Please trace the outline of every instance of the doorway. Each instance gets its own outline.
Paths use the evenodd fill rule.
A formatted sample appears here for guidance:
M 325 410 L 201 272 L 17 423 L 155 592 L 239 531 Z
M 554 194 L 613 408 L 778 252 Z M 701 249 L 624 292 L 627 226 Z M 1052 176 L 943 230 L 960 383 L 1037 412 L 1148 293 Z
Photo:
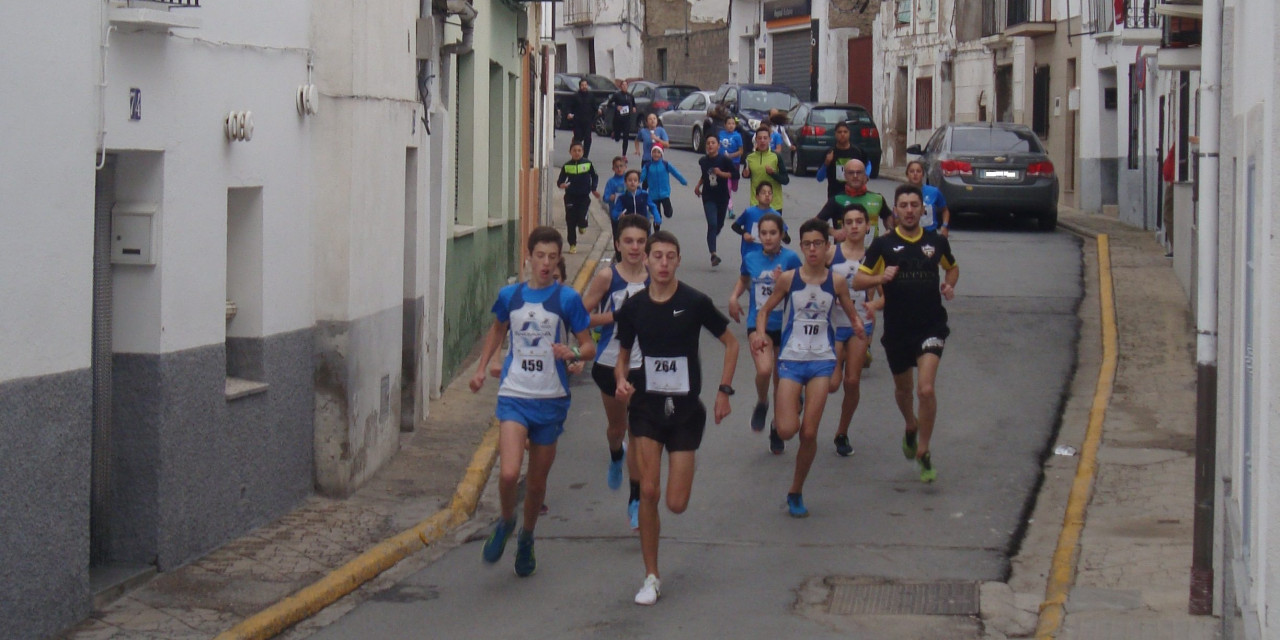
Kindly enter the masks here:
M 848 39 L 847 77 L 849 102 L 865 107 L 869 113 L 874 113 L 873 66 L 874 57 L 872 37 Z
M 997 122 L 1013 122 L 1012 85 L 1013 65 L 1002 65 L 997 67 L 995 77 L 995 118 Z

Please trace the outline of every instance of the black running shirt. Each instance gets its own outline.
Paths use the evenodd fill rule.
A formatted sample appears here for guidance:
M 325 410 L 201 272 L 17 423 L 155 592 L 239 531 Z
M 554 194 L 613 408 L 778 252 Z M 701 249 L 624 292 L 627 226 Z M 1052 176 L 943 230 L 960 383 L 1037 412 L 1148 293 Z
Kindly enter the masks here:
M 866 252 L 859 268 L 861 272 L 876 275 L 882 274 L 887 266 L 898 266 L 898 272 L 892 280 L 883 285 L 885 298 L 884 317 L 885 335 L 897 335 L 930 328 L 947 323 L 947 313 L 942 303 L 940 269 L 950 269 L 956 265 L 948 240 L 935 232 L 920 230 L 915 237 L 906 237 L 896 228 L 894 232 L 875 238 Z
M 619 344 L 628 350 L 638 341 L 645 360 L 645 369 L 636 385 L 636 395 L 680 395 L 699 396 L 701 388 L 701 366 L 699 356 L 700 330 L 704 328 L 719 339 L 728 328 L 729 320 L 715 306 L 711 298 L 694 288 L 679 282 L 674 295 L 667 301 L 660 303 L 653 302 L 647 287 L 633 296 L 614 314 Z M 667 391 L 646 391 L 650 377 L 674 381 Z M 687 381 L 688 390 L 684 392 L 682 383 Z

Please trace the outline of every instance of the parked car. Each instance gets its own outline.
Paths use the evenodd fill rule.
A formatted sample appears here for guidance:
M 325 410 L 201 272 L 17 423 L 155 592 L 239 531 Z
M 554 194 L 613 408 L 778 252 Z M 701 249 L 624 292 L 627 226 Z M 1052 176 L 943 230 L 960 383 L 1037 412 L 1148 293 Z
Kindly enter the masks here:
M 842 122 L 849 123 L 851 144 L 864 152 L 871 165 L 871 177 L 878 177 L 882 153 L 879 132 L 870 114 L 864 107 L 855 104 L 801 103 L 789 113 L 788 133 L 796 150 L 790 158 L 790 164 L 797 175 L 804 175 L 809 168 L 817 168 L 823 164 L 827 152 L 835 146 L 835 126 Z
M 703 138 L 704 124 L 714 93 L 707 91 L 697 91 L 688 95 L 672 109 L 661 115 L 662 125 L 667 132 L 673 146 L 685 147 L 697 150 L 701 148 Z
M 554 89 L 555 129 L 571 129 L 571 124 L 568 120 L 567 115 L 578 88 L 579 80 L 587 79 L 589 90 L 595 100 L 597 107 L 606 100 L 617 88 L 609 78 L 600 75 L 592 74 L 556 74 L 554 78 Z M 593 126 L 598 132 L 603 118 L 598 116 Z
M 926 181 L 941 190 L 952 212 L 1009 212 L 1019 216 L 1037 218 L 1040 230 L 1051 231 L 1056 227 L 1059 184 L 1053 165 L 1037 135 L 1028 126 L 1008 123 L 949 123 L 939 128 L 924 147 L 913 145 L 907 148 L 907 154 L 921 155 L 926 169 Z
M 771 109 L 778 109 L 785 112 L 793 110 L 801 102 L 792 90 L 782 85 L 767 85 L 727 83 L 717 89 L 712 101 L 714 106 L 722 106 L 738 121 L 738 130 L 744 132 L 755 131 L 766 117 Z M 704 118 L 704 138 L 706 133 L 717 130 L 717 126 L 710 116 Z M 695 150 L 701 151 L 700 145 Z
M 685 97 L 694 92 L 701 91 L 697 86 L 682 84 L 665 84 L 642 80 L 637 80 L 629 83 L 629 91 L 635 99 L 637 104 L 637 110 L 641 117 L 645 117 L 650 113 L 661 116 L 679 104 Z

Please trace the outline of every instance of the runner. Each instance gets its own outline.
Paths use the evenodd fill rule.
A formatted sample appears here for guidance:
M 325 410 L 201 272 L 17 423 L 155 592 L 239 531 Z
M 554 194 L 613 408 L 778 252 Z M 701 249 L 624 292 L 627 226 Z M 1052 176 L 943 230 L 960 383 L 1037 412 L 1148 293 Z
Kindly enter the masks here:
M 773 292 L 776 282 L 782 273 L 800 267 L 802 263 L 799 256 L 792 250 L 782 246 L 784 225 L 780 215 L 768 211 L 754 226 L 758 250 L 743 253 L 739 278 L 729 298 L 729 315 L 736 322 L 741 322 L 741 308 L 738 301 L 744 290 L 750 293 L 747 319 L 748 341 L 757 328 L 757 315 L 759 307 Z M 771 377 L 776 390 L 778 378 L 775 363 L 782 344 L 781 331 L 787 304 L 785 299 L 768 317 L 765 333 L 769 343 L 760 348 L 752 348 L 751 353 L 756 370 L 755 382 L 757 401 L 750 420 L 752 430 L 758 432 L 763 430 L 769 406 L 769 386 Z M 770 450 L 775 454 L 781 454 L 785 446 L 774 425 L 770 430 Z M 762 189 L 768 190 L 768 184 L 761 184 Z
M 674 176 L 681 185 L 687 186 L 687 181 L 681 173 L 670 163 L 663 159 L 664 153 L 663 147 L 655 144 L 651 148 L 649 153 L 652 157 L 650 162 L 641 169 L 641 182 L 649 192 L 651 199 L 667 219 L 671 218 L 673 214 L 672 204 L 670 199 L 671 193 L 670 177 Z
M 640 187 L 641 182 L 640 171 L 635 169 L 629 169 L 625 175 L 625 189 L 621 194 L 617 195 L 610 211 L 610 217 L 615 220 L 626 214 L 634 214 L 650 218 L 653 222 L 655 232 L 660 229 L 662 219 L 657 207 L 649 197 L 648 192 Z
M 835 331 L 836 368 L 829 383 L 832 394 L 843 384 L 844 394 L 834 442 L 838 456 L 848 456 L 854 453 L 848 437 L 849 426 L 860 402 L 860 381 L 863 368 L 870 363 L 869 344 L 874 331 L 875 313 L 883 307 L 883 296 L 874 297 L 875 289 L 860 291 L 852 289 L 855 272 L 865 252 L 864 238 L 867 232 L 867 213 L 860 204 L 850 203 L 844 214 L 845 241 L 833 244 L 827 258 L 833 272 L 845 278 L 850 287 L 850 296 L 858 313 L 856 321 L 862 324 L 867 337 L 861 338 L 854 335 L 850 317 L 840 308 L 833 309 L 832 320 Z
M 633 138 L 635 128 L 636 104 L 634 97 L 628 91 L 628 84 L 626 80 L 620 79 L 614 81 L 618 88 L 606 101 L 600 108 L 601 113 L 608 109 L 612 116 L 611 120 L 613 139 L 621 141 L 621 156 L 627 156 L 627 142 Z
M 639 474 L 634 448 L 624 446 L 627 429 L 626 404 L 615 398 L 614 370 L 620 345 L 615 338 L 614 313 L 632 296 L 648 285 L 648 275 L 645 263 L 645 245 L 649 236 L 650 221 L 638 215 L 627 214 L 619 219 L 615 248 L 622 257 L 617 263 L 600 269 L 589 283 L 584 296 L 584 303 L 588 309 L 596 309 L 591 315 L 591 326 L 600 328 L 596 360 L 591 373 L 600 391 L 607 421 L 606 435 L 610 456 L 606 485 L 613 491 L 621 488 L 624 454 L 630 483 L 627 511 L 632 528 L 637 529 L 640 492 Z M 641 350 L 637 348 L 631 351 L 632 382 L 636 384 L 643 365 Z
M 651 149 L 656 146 L 664 149 L 670 146 L 667 132 L 659 124 L 658 115 L 650 113 L 645 117 L 644 126 L 639 131 L 635 140 L 635 148 L 642 161 L 642 168 L 651 162 Z
M 612 239 L 615 244 L 617 240 L 617 218 L 612 215 L 612 208 L 618 196 L 626 191 L 625 174 L 627 170 L 627 160 L 625 156 L 615 156 L 612 161 L 613 176 L 605 183 L 602 200 L 606 210 L 610 215 Z M 621 257 L 619 253 L 615 253 L 615 262 L 620 261 Z
M 717 254 L 717 239 L 723 228 L 729 199 L 729 181 L 734 171 L 731 160 L 719 152 L 719 142 L 717 138 L 707 138 L 705 143 L 706 154 L 699 160 L 701 175 L 694 189 L 694 194 L 702 199 L 707 226 L 707 244 L 710 254 L 711 266 L 716 267 L 721 263 L 721 259 Z
M 733 175 L 730 180 L 730 195 L 727 218 L 731 220 L 735 217 L 733 205 L 732 194 L 737 191 L 740 173 L 739 167 L 744 153 L 742 137 L 737 130 L 737 123 L 736 118 L 730 118 L 725 121 L 725 126 L 717 135 L 721 155 L 728 157 L 733 161 Z
M 583 79 L 579 83 L 578 90 L 569 103 L 569 110 L 566 116 L 572 126 L 573 135 L 572 142 L 582 142 L 584 148 L 584 157 L 589 157 L 592 141 L 593 122 L 597 112 L 597 107 L 594 98 L 590 92 L 587 80 Z
M 785 165 L 779 156 L 770 149 L 770 129 L 765 125 L 757 130 L 754 140 L 754 149 L 744 160 L 741 169 L 741 177 L 750 179 L 751 183 L 752 195 L 750 204 L 754 206 L 758 204 L 755 194 L 757 187 L 763 182 L 769 182 L 773 188 L 774 209 L 780 213 L 783 209 L 783 196 L 781 186 L 790 182 Z
M 807 517 L 809 513 L 803 502 L 803 486 L 816 454 L 816 437 L 829 390 L 830 378 L 835 369 L 834 337 L 830 321 L 831 310 L 838 303 L 850 317 L 856 316 L 845 279 L 825 267 L 830 227 L 821 220 L 811 219 L 801 226 L 799 236 L 804 265 L 781 274 L 772 293 L 757 312 L 756 329 L 751 338 L 752 350 L 769 348 L 769 339 L 765 330 L 768 314 L 786 299 L 787 305 L 787 320 L 782 333 L 782 346 L 777 364 L 779 380 L 776 391 L 775 423 L 778 435 L 784 442 L 799 433 L 800 439 L 792 482 L 786 499 L 789 515 L 798 518 Z M 865 339 L 864 328 L 859 324 L 854 326 L 854 335 Z M 804 395 L 803 419 L 800 414 L 802 391 Z
M 875 239 L 867 250 L 855 279 L 855 288 L 863 290 L 882 285 L 885 299 L 883 345 L 894 381 L 896 401 L 906 423 L 902 447 L 905 458 L 916 460 L 922 482 L 933 482 L 938 475 L 931 461 L 930 443 L 937 412 L 935 381 L 946 339 L 949 335 L 946 311 L 941 301 L 953 299 L 959 272 L 948 239 L 936 233 L 924 231 L 919 225 L 923 203 L 921 191 L 912 185 L 901 185 L 895 191 L 895 215 L 899 223 L 894 232 Z M 913 395 L 913 367 L 919 370 Z M 938 268 L 945 270 L 945 278 L 939 279 Z
M 772 213 L 780 217 L 781 213 L 771 208 L 773 191 L 771 183 L 762 182 L 755 188 L 755 196 L 758 204 L 744 210 L 743 215 L 731 226 L 732 230 L 741 236 L 740 252 L 744 257 L 748 252 L 760 250 L 761 245 L 756 227 L 765 214 Z M 787 227 L 784 222 L 782 236 L 782 243 L 790 243 Z
M 919 187 L 922 192 L 924 207 L 920 223 L 921 227 L 928 231 L 936 231 L 944 237 L 949 237 L 949 224 L 951 215 L 944 196 L 938 188 L 924 183 L 925 171 L 923 161 L 913 160 L 906 165 L 906 176 L 909 184 Z
M 826 221 L 833 226 L 833 236 L 836 242 L 843 242 L 846 234 L 842 228 L 843 216 L 849 204 L 860 204 L 868 214 L 869 229 L 866 238 L 866 244 L 891 228 L 892 210 L 882 195 L 867 190 L 868 178 L 862 161 L 854 159 L 846 161 L 844 172 L 846 179 L 845 188 L 843 192 L 831 197 L 817 215 L 817 219 Z
M 572 142 L 570 148 L 570 161 L 563 166 L 557 181 L 559 188 L 565 190 L 564 199 L 565 213 L 569 242 L 569 253 L 577 253 L 577 234 L 586 232 L 590 203 L 590 197 L 593 193 L 599 199 L 598 184 L 598 176 L 591 162 L 583 157 L 584 149 L 580 142 Z
M 624 403 L 630 400 L 628 412 L 641 475 L 641 501 L 639 517 L 642 552 L 646 576 L 634 599 L 637 604 L 654 605 L 660 594 L 658 555 L 660 528 L 658 505 L 661 490 L 662 451 L 667 450 L 669 468 L 667 478 L 666 505 L 674 515 L 684 512 L 689 503 L 695 468 L 695 458 L 705 427 L 706 411 L 699 397 L 701 391 L 700 330 L 705 328 L 722 342 L 725 351 L 721 377 L 714 404 L 714 419 L 718 425 L 730 412 L 731 385 L 738 356 L 738 342 L 728 330 L 728 321 L 708 296 L 677 280 L 676 274 L 680 261 L 679 241 L 669 232 L 656 232 L 649 238 L 646 250 L 651 283 L 615 313 L 620 350 L 615 371 L 616 398 Z M 634 385 L 629 381 L 630 349 L 638 345 L 644 352 L 643 384 Z
M 489 362 L 508 333 L 512 345 L 503 365 L 495 415 L 500 422 L 499 447 L 500 464 L 499 491 L 502 515 L 483 547 L 483 560 L 493 564 L 502 557 L 507 540 L 516 527 L 517 488 L 527 440 L 529 444 L 529 464 L 525 483 L 524 526 L 518 536 L 515 569 L 517 576 L 527 577 L 536 571 L 533 531 L 545 498 L 548 473 L 555 459 L 556 442 L 563 429 L 570 402 L 565 362 L 593 358 L 596 349 L 588 331 L 589 317 L 578 294 L 570 287 L 553 282 L 563 240 L 556 229 L 540 226 L 531 232 L 527 242 L 532 269 L 529 282 L 503 286 L 493 307 L 496 318 L 489 331 L 470 388 L 475 393 L 485 382 Z M 576 338 L 579 346 L 571 347 L 565 342 L 570 331 Z
M 818 182 L 827 181 L 827 194 L 829 198 L 839 194 L 845 189 L 845 163 L 851 159 L 856 159 L 866 164 L 868 159 L 864 151 L 851 143 L 851 128 L 847 122 L 840 122 L 834 126 L 835 145 L 825 156 L 824 163 L 815 176 Z

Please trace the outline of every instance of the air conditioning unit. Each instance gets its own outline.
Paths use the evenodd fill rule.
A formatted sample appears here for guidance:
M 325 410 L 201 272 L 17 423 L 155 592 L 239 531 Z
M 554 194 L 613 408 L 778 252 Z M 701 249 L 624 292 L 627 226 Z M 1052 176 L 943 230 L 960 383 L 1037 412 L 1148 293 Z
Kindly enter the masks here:
M 434 60 L 438 52 L 438 48 L 436 42 L 436 31 L 434 18 L 418 18 L 416 22 L 416 57 L 420 60 Z

